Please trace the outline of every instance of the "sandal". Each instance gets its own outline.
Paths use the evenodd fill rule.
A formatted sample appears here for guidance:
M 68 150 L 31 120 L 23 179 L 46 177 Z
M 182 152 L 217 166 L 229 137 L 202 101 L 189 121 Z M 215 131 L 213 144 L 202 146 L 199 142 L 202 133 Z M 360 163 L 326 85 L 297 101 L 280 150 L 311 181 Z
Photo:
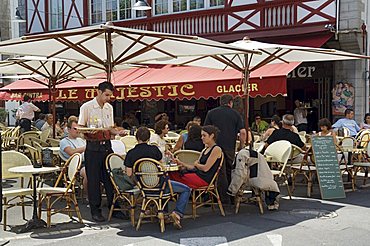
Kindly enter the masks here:
M 176 213 L 172 212 L 170 215 L 171 219 L 172 217 L 174 227 L 178 229 L 182 229 L 181 223 L 180 222 L 180 218 Z

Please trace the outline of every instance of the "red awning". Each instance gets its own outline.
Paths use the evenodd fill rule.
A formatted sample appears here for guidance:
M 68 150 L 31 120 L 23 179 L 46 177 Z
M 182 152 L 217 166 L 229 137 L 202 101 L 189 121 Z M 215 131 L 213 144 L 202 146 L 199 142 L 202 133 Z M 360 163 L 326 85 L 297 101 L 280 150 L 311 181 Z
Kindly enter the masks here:
M 263 40 L 268 41 L 274 43 L 289 45 L 302 46 L 319 48 L 323 46 L 332 36 L 333 38 L 333 33 L 329 32 L 331 33 L 322 33 L 311 35 L 299 35 L 279 38 L 275 38 L 272 40 L 269 39 Z
M 112 81 L 115 86 L 114 96 L 116 100 L 153 100 L 183 99 L 216 98 L 223 94 L 227 93 L 235 95 L 243 95 L 242 80 L 242 73 L 229 69 L 224 71 L 197 67 L 179 66 L 153 66 L 148 68 L 139 68 L 116 71 L 112 75 Z M 270 96 L 286 95 L 287 91 L 286 86 L 286 75 L 301 63 L 291 63 L 289 64 L 275 64 L 267 65 L 251 73 L 249 90 L 251 97 L 272 95 Z M 57 101 L 84 101 L 96 97 L 96 86 L 105 78 L 104 74 L 96 76 L 98 79 L 92 79 L 76 81 L 71 81 L 57 86 Z M 2 91 L 7 93 L 0 93 L 0 99 L 5 100 L 21 100 L 25 93 L 29 94 L 36 100 L 41 101 L 48 100 L 48 88 L 32 81 L 28 80 L 20 80 L 0 89 Z

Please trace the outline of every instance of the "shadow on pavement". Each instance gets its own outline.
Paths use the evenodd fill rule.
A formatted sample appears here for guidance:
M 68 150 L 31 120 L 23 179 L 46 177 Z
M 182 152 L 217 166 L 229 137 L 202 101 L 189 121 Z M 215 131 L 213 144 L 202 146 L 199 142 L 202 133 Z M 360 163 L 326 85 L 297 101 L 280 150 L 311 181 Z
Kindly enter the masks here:
M 200 216 L 194 220 L 191 218 L 182 219 L 183 230 L 177 230 L 170 224 L 166 224 L 166 231 L 160 234 L 159 222 L 152 223 L 149 221 L 144 222 L 138 232 L 132 226 L 118 227 L 121 231 L 116 234 L 120 236 L 138 238 L 149 236 L 175 243 L 180 243 L 180 238 L 203 237 L 224 237 L 230 242 L 250 236 L 256 235 L 278 229 L 291 226 L 308 220 L 328 218 L 343 206 L 341 206 L 323 203 L 317 200 L 281 199 L 281 210 L 271 212 L 266 210 L 264 215 L 259 215 L 257 206 L 251 205 L 242 205 L 240 211 L 236 216 L 233 212 L 234 208 L 227 208 L 225 217 L 220 216 L 218 209 L 214 212 L 210 209 L 204 209 L 200 212 Z

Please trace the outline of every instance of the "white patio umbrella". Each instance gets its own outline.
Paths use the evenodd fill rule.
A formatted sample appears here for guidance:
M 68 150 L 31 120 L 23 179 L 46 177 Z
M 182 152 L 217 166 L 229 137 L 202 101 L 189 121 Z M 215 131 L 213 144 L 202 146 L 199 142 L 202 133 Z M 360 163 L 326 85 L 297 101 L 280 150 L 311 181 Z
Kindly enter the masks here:
M 355 59 L 370 59 L 370 57 L 353 53 L 346 52 L 333 49 L 330 49 L 285 45 L 259 42 L 250 40 L 249 38 L 245 38 L 242 40 L 230 43 L 231 46 L 238 48 L 260 52 L 257 56 L 255 53 L 238 54 L 240 53 L 231 54 L 227 55 L 227 54 L 196 56 L 184 56 L 172 59 L 159 59 L 143 62 L 143 64 L 169 64 L 197 66 L 220 69 L 237 69 L 243 73 L 244 81 L 244 96 L 249 99 L 249 93 L 248 89 L 250 71 L 251 72 L 267 64 L 280 63 L 303 62 L 326 61 L 346 60 Z M 246 100 L 246 124 L 248 128 L 248 100 Z
M 78 62 L 66 59 L 41 57 L 42 56 L 22 56 L 24 57 L 10 58 L 4 61 L 0 61 L 0 74 L 18 74 L 15 76 L 3 76 L 3 78 L 15 78 L 22 79 L 26 78 L 45 86 L 49 89 L 49 101 L 52 102 L 50 109 L 56 121 L 56 113 L 55 104 L 57 95 L 56 94 L 56 86 L 68 81 L 79 79 L 85 79 L 90 76 L 96 75 L 105 71 L 105 67 L 91 62 Z M 128 65 L 121 65 L 116 67 L 122 69 L 131 67 Z M 55 123 L 53 133 L 55 138 Z
M 69 30 L 56 32 L 33 35 L 7 41 L 0 42 L 0 53 L 5 54 L 17 54 L 37 56 L 44 56 L 48 58 L 60 58 L 86 62 L 94 62 L 104 67 L 107 73 L 109 82 L 112 69 L 117 65 L 130 63 L 131 64 L 157 59 L 167 59 L 176 58 L 184 56 L 207 56 L 236 54 L 255 53 L 260 53 L 257 51 L 249 51 L 245 49 L 198 37 L 163 33 L 125 28 L 113 26 L 110 22 L 102 25 L 92 26 Z

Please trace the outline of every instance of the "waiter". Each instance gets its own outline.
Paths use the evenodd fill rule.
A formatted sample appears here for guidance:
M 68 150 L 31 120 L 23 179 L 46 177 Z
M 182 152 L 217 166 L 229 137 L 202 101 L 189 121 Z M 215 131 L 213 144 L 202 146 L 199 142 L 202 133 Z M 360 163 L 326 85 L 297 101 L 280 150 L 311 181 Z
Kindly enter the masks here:
M 83 104 L 80 109 L 80 113 L 78 123 L 81 126 L 87 127 L 106 128 L 103 130 L 94 130 L 84 135 L 87 142 L 85 153 L 85 166 L 88 183 L 88 195 L 89 203 L 93 220 L 97 222 L 102 222 L 106 220 L 102 215 L 100 205 L 101 207 L 101 194 L 100 183 L 103 183 L 106 191 L 108 206 L 110 209 L 113 199 L 113 187 L 110 181 L 105 165 L 105 160 L 108 155 L 113 152 L 111 145 L 111 134 L 116 135 L 124 135 L 124 130 L 118 131 L 113 128 L 114 124 L 113 109 L 112 105 L 109 102 L 114 90 L 113 85 L 109 82 L 103 82 L 98 85 L 98 94 L 94 99 Z M 117 218 L 124 219 L 125 217 L 120 211 L 114 211 L 112 216 Z
M 24 96 L 23 104 L 17 109 L 16 114 L 16 119 L 19 120 L 19 124 L 21 128 L 21 132 L 23 133 L 24 132 L 31 131 L 31 122 L 36 114 L 33 112 L 40 112 L 40 109 L 31 102 L 31 98 L 27 95 Z

